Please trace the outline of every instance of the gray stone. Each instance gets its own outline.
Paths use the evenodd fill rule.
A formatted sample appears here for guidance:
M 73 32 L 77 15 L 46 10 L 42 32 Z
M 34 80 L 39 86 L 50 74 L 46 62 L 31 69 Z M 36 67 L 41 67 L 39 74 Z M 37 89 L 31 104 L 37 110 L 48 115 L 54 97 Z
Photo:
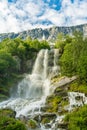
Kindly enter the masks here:
M 57 27 L 45 28 L 47 29 L 37 28 L 25 31 L 18 33 L 6 33 L 0 34 L 0 41 L 1 41 L 6 38 L 13 38 L 22 37 L 20 38 L 24 39 L 29 36 L 33 38 L 31 39 L 35 39 L 36 38 L 41 40 L 42 38 L 43 40 L 43 35 L 45 39 L 49 41 L 54 42 L 55 41 L 58 34 L 59 33 L 61 32 L 65 34 L 72 34 L 72 32 L 76 30 L 81 31 L 85 36 L 87 33 L 87 24 L 83 24 L 83 25 L 74 26 L 68 27 L 59 27 L 55 26 Z

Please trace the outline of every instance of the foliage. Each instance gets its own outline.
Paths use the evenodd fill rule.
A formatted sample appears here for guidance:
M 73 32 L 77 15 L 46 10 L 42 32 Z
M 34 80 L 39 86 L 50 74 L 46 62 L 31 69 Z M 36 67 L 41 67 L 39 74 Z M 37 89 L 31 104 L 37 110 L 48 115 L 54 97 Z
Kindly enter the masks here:
M 28 121 L 28 127 L 34 129 L 37 127 L 37 122 L 34 120 L 32 119 Z
M 55 48 L 59 48 L 60 52 L 63 53 L 65 45 L 68 43 L 71 43 L 72 41 L 72 37 L 68 35 L 64 35 L 63 33 L 59 33 L 55 42 Z
M 86 130 L 87 128 L 87 105 L 84 106 L 79 108 L 78 108 L 74 111 L 69 114 L 66 115 L 64 121 L 68 123 L 68 130 L 75 130 L 73 129 L 80 130 Z
M 24 124 L 18 120 L 12 119 L 14 118 L 3 117 L 1 118 L 0 116 L 0 130 L 26 130 L 26 128 Z
M 67 44 L 65 47 L 64 53 L 63 54 L 60 60 L 61 64 L 61 70 L 64 75 L 69 75 L 67 76 L 73 75 L 74 75 L 74 74 L 76 70 L 76 66 L 74 64 L 74 59 L 72 55 L 74 50 L 73 48 L 72 50 L 72 44 Z
M 11 79 L 13 78 L 13 82 L 14 84 L 14 79 L 16 77 L 12 75 L 18 75 L 29 72 L 30 70 L 31 72 L 32 66 L 30 63 L 30 69 L 28 64 L 31 59 L 32 65 L 35 60 L 37 54 L 40 49 L 45 49 L 43 48 L 48 49 L 50 48 L 48 42 L 46 41 L 40 41 L 36 39 L 33 40 L 29 37 L 28 37 L 24 40 L 22 40 L 22 39 L 18 37 L 19 38 L 12 39 L 8 39 L 10 38 L 4 39 L 5 40 L 1 41 L 0 46 L 0 91 L 2 95 L 0 96 L 3 98 L 5 93 L 6 96 L 9 94 L 2 90 L 6 90 L 9 91 L 9 86 L 13 86 L 11 80 L 10 80 L 11 84 L 9 83 L 9 79 Z
M 46 117 L 42 119 L 41 123 L 43 124 L 50 123 L 50 122 L 49 118 Z
M 42 40 L 40 44 L 40 48 L 43 49 L 50 49 L 49 43 L 45 40 Z
M 26 128 L 24 124 L 20 121 L 16 119 L 15 118 L 15 112 L 13 110 L 7 109 L 1 109 L 0 112 L 0 130 L 26 130 Z
M 17 64 L 15 59 L 14 56 L 13 58 L 11 54 L 4 51 L 0 50 L 0 76 L 2 77 L 3 75 L 3 77 L 11 75 L 11 74 L 14 70 L 17 71 L 17 65 L 16 67 Z
M 87 64 L 87 38 L 86 40 L 80 32 L 75 32 L 73 35 L 72 39 L 70 44 L 66 44 L 65 48 L 64 46 L 64 51 L 60 59 L 61 71 L 63 75 L 71 76 L 74 75 L 79 75 L 80 79 L 83 81 L 87 82 L 87 66 L 86 68 Z
M 79 92 L 84 93 L 87 95 L 87 86 L 84 82 L 83 84 L 79 83 L 79 81 L 75 80 L 77 81 L 72 82 L 69 86 L 69 91 Z
M 0 117 L 8 117 L 15 118 L 16 112 L 10 109 L 4 108 L 6 109 L 0 109 Z
M 53 94 L 47 97 L 46 101 L 46 105 L 49 107 L 46 108 L 46 112 L 58 112 L 60 108 L 60 103 L 61 105 L 61 111 L 62 113 L 65 112 L 63 113 L 67 112 L 64 110 L 64 106 L 68 105 L 68 100 L 63 100 L 64 95 L 65 97 L 66 92 L 60 88 L 57 88 L 57 90 L 56 94 Z M 54 93 L 55 93 L 55 92 L 54 91 Z
M 58 110 L 58 105 L 61 101 L 62 100 L 61 97 L 53 95 L 52 95 L 48 97 L 47 96 L 46 103 L 48 106 L 49 106 L 46 111 L 49 112 L 57 112 Z

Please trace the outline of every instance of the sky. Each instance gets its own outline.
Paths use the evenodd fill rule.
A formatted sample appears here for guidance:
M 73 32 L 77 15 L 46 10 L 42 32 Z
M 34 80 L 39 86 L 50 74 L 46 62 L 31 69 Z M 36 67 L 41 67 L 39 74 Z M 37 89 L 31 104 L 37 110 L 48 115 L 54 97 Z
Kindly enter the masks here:
M 87 0 L 0 0 L 0 33 L 15 32 L 17 33 L 18 32 L 35 28 L 45 28 L 53 26 L 69 26 L 78 25 L 82 24 L 87 23 Z

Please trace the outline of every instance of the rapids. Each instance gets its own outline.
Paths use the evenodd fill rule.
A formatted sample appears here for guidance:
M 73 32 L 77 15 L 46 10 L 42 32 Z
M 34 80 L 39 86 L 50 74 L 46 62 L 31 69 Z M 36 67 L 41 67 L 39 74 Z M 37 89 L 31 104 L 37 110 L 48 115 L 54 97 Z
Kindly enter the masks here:
M 7 100 L 0 103 L 0 108 L 11 108 L 16 111 L 16 117 L 21 117 L 19 116 L 23 115 L 30 118 L 37 114 L 38 115 L 42 113 L 41 110 L 45 105 L 45 103 L 47 96 L 53 92 L 53 87 L 50 83 L 51 78 L 60 74 L 60 67 L 58 66 L 59 50 L 55 49 L 48 50 L 46 49 L 42 49 L 38 54 L 34 65 L 33 68 L 32 73 L 27 75 L 16 87 L 16 89 L 13 88 L 12 92 L 11 90 L 11 97 Z M 70 111 L 75 107 L 73 106 L 78 106 L 83 105 L 83 101 L 85 105 L 86 103 L 87 105 L 87 97 L 85 97 L 85 95 L 81 93 L 69 92 L 68 95 L 69 100 L 70 104 L 64 109 L 68 109 L 66 110 Z M 57 128 L 56 127 L 56 123 L 61 122 L 61 121 L 64 116 L 64 115 L 60 116 L 57 116 L 57 117 L 54 123 L 52 121 L 51 124 L 51 128 L 46 129 L 44 125 L 40 124 L 40 128 L 36 129 L 37 130 L 61 130 Z M 79 97 L 77 96 L 82 97 L 82 99 L 78 101 L 77 99 L 76 101 L 76 97 Z M 60 83 L 59 81 L 59 85 L 64 82 L 65 82 L 65 80 L 61 81 Z M 55 86 L 54 87 L 55 89 Z
M 50 86 L 50 78 L 55 75 L 57 74 L 58 70 L 57 64 L 56 61 L 58 57 L 58 50 L 47 50 L 42 49 L 38 54 L 34 65 L 33 68 L 32 73 L 27 75 L 18 85 L 16 88 L 16 91 L 13 90 L 11 96 L 12 97 L 8 100 L 0 103 L 0 108 L 7 108 L 5 107 L 11 108 L 17 112 L 16 117 L 19 117 L 20 115 L 29 116 L 33 116 L 34 114 L 41 113 L 40 109 L 44 106 L 46 98 L 49 95 L 51 87 Z M 52 57 L 53 54 L 53 66 L 51 66 L 52 59 L 49 57 Z M 56 71 L 56 74 L 55 73 Z M 52 76 L 49 76 L 50 75 Z

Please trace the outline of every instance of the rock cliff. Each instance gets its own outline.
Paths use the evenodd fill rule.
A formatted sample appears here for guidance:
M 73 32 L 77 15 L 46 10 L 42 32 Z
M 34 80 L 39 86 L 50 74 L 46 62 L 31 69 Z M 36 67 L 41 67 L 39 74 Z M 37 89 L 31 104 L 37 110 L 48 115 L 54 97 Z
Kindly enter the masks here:
M 38 28 L 34 29 L 21 32 L 17 33 L 11 32 L 13 33 L 8 33 L 0 34 L 0 41 L 1 41 L 6 38 L 11 38 L 22 37 L 20 38 L 24 39 L 28 36 L 32 37 L 33 39 L 38 38 L 40 40 L 45 39 L 52 42 L 56 39 L 56 36 L 59 35 L 57 34 L 61 32 L 65 34 L 72 34 L 72 32 L 76 30 L 81 31 L 86 37 L 87 33 L 87 24 L 83 24 L 83 25 L 72 26 L 68 27 L 62 27 L 54 26 L 50 28 L 42 29 L 43 28 Z

